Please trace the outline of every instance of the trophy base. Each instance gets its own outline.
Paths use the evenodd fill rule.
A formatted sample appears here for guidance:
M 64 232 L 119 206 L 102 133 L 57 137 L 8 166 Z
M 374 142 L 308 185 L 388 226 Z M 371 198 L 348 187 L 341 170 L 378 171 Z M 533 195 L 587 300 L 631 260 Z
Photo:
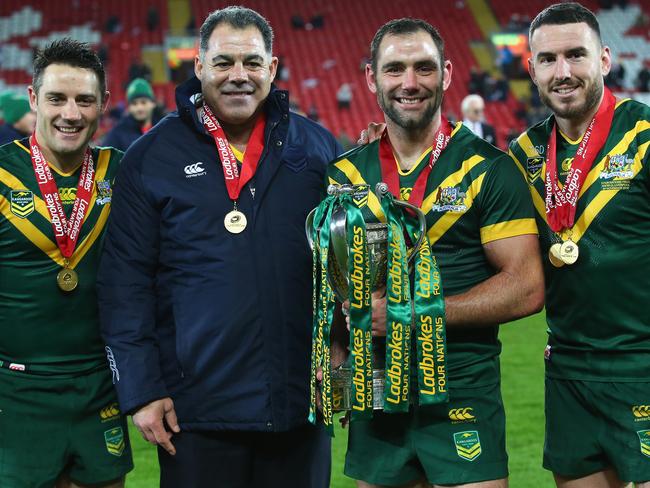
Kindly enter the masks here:
M 340 367 L 332 370 L 331 388 L 332 386 L 332 408 L 334 412 L 349 411 L 352 405 L 352 370 L 348 367 Z M 383 396 L 385 380 L 384 377 L 384 369 L 373 369 L 373 410 L 383 410 Z

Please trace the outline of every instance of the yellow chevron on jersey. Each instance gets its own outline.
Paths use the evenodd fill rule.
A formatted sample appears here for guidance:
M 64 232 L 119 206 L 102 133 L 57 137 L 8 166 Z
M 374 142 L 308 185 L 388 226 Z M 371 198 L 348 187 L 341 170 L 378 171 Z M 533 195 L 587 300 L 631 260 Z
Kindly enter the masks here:
M 335 163 L 335 167 L 341 171 L 348 179 L 350 183 L 356 185 L 367 184 L 359 171 L 349 159 L 343 159 Z M 367 206 L 378 220 L 385 223 L 386 219 L 379 200 L 374 192 L 374 188 L 371 188 L 371 190 L 368 194 Z M 330 177 L 329 178 L 330 184 L 341 184 Z
M 11 205 L 4 196 L 0 195 L 0 213 L 22 234 L 46 255 L 60 266 L 64 265 L 63 257 L 60 252 L 56 243 L 31 222 L 14 214 L 11 210 Z M 110 210 L 110 205 L 104 205 L 95 225 L 92 230 L 77 246 L 73 255 L 69 260 L 71 267 L 75 267 L 92 246 L 97 238 L 101 233 L 106 223 Z M 96 166 L 96 180 L 101 180 L 105 178 L 109 165 L 111 153 L 110 149 L 101 149 Z M 11 188 L 26 188 L 24 183 L 3 168 L 0 168 L 0 182 Z M 49 224 L 50 216 L 44 202 L 40 196 L 34 194 L 34 208 Z M 94 186 L 86 217 L 93 211 L 97 197 L 97 188 Z M 22 144 L 16 143 L 20 147 L 29 152 Z
M 583 196 L 599 178 L 611 157 L 618 154 L 625 154 L 632 143 L 640 132 L 650 129 L 650 122 L 640 119 L 621 139 L 615 146 L 594 165 L 587 176 L 579 194 L 579 198 Z M 601 190 L 586 207 L 574 224 L 573 228 L 562 231 L 561 235 L 564 240 L 569 237 L 576 242 L 581 238 L 598 214 L 620 190 Z M 528 158 L 541 157 L 528 136 L 525 132 L 518 138 L 517 142 Z M 530 185 L 530 189 L 536 209 L 542 218 L 546 221 L 544 198 L 534 186 Z M 642 161 L 647 150 L 647 143 L 638 148 L 632 168 L 633 177 L 637 175 L 642 167 Z M 526 172 L 521 163 L 510 150 L 509 152 L 525 176 Z M 546 175 L 546 162 L 542 166 L 542 175 Z

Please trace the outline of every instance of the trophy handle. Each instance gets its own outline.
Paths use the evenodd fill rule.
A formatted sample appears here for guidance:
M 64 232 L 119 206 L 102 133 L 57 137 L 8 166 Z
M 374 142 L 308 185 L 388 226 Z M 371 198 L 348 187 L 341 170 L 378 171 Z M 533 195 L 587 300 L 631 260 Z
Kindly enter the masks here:
M 409 265 L 412 263 L 423 241 L 426 234 L 426 219 L 424 214 L 421 209 L 405 201 L 394 199 L 394 203 L 399 207 L 411 210 L 416 215 L 420 229 L 420 232 L 417 240 L 413 248 L 413 251 L 408 258 Z M 378 196 L 380 200 L 389 193 L 388 185 L 383 182 L 379 182 L 375 187 L 375 192 Z
M 312 229 L 314 216 L 316 211 L 318 207 L 316 207 L 310 211 L 306 219 L 305 224 L 305 230 L 308 242 L 311 250 L 313 251 L 315 245 L 314 241 L 312 237 Z

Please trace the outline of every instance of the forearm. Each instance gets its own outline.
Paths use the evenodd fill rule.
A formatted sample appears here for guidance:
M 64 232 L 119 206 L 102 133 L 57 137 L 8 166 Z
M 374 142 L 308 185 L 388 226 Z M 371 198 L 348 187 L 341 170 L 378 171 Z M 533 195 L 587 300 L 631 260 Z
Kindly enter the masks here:
M 541 276 L 533 270 L 524 270 L 516 274 L 506 271 L 501 271 L 487 280 L 458 295 L 445 297 L 446 319 L 448 327 L 487 326 L 511 321 L 537 312 L 543 308 L 543 284 Z

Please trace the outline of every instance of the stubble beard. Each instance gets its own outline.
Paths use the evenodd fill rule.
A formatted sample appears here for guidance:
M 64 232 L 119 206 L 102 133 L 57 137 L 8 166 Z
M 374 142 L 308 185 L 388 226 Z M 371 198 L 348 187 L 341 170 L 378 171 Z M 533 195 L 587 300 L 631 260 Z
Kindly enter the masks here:
M 383 113 L 393 122 L 398 126 L 408 131 L 416 131 L 424 129 L 430 124 L 433 119 L 434 114 L 438 111 L 442 103 L 443 89 L 438 89 L 432 92 L 433 103 L 428 103 L 420 118 L 413 118 L 406 116 L 395 107 L 388 98 L 383 90 L 378 89 L 377 94 L 377 101 Z
M 597 83 L 593 83 L 586 93 L 584 103 L 577 106 L 572 106 L 564 107 L 556 105 L 547 94 L 540 90 L 539 92 L 542 103 L 546 106 L 558 117 L 569 120 L 574 119 L 580 119 L 590 112 L 595 107 L 596 107 L 602 95 L 603 87 Z

